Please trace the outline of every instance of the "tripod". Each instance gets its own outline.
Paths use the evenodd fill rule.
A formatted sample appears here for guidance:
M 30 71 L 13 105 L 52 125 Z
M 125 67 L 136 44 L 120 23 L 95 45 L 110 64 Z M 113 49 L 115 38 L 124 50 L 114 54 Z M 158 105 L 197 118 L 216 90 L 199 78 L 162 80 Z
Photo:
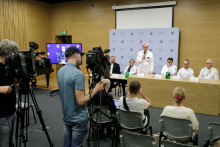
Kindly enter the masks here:
M 114 146 L 114 141 L 116 129 L 117 123 L 116 115 L 114 111 L 113 110 L 112 106 L 111 106 L 106 93 L 105 88 L 104 90 L 100 92 L 100 97 L 99 101 L 100 101 L 99 107 L 96 107 L 94 110 L 94 99 L 93 97 L 92 102 L 90 101 L 89 109 L 90 123 L 89 133 L 87 143 L 88 146 L 90 146 L 90 140 L 91 128 L 93 128 L 93 135 L 94 147 L 99 147 L 99 134 L 101 127 L 102 120 L 101 119 L 101 115 L 103 115 L 108 118 L 108 119 L 113 121 L 114 128 L 113 135 L 112 143 L 112 147 Z M 101 99 L 101 95 L 103 95 L 105 100 L 106 100 L 108 109 L 109 110 L 111 115 L 110 116 L 105 113 L 104 113 L 103 109 L 104 110 L 101 105 L 102 104 Z M 96 120 L 93 119 L 94 115 L 95 115 Z M 116 141 L 116 145 L 117 147 L 117 143 Z
M 52 147 L 54 146 L 52 141 L 50 139 L 49 135 L 47 131 L 46 126 L 42 117 L 42 112 L 39 108 L 35 97 L 32 89 L 30 86 L 30 79 L 27 77 L 22 78 L 24 79 L 19 80 L 19 88 L 18 107 L 16 114 L 17 112 L 16 130 L 15 135 L 16 143 L 16 147 L 21 146 L 21 143 L 24 143 L 24 147 L 26 147 L 26 143 L 28 142 L 28 133 L 29 117 L 29 98 L 31 97 L 33 102 L 41 124 L 43 130 L 46 134 L 50 147 Z M 24 105 L 22 108 L 21 104 L 23 101 Z M 24 97 L 23 98 L 20 96 L 24 95 Z M 27 105 L 24 104 L 28 103 L 27 104 Z

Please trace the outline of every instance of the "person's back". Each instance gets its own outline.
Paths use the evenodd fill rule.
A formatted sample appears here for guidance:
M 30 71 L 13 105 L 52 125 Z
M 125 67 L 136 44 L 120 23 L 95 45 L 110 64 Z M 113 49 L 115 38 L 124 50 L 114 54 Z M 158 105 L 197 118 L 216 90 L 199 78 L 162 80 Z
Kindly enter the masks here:
M 75 64 L 68 62 L 67 62 L 65 66 L 60 69 L 57 76 L 59 89 L 60 97 L 62 104 L 62 108 L 63 120 L 71 122 L 78 122 L 87 118 L 88 117 L 86 105 L 79 106 L 75 97 L 75 90 L 77 86 L 77 90 L 84 90 L 85 88 L 85 84 L 84 86 L 85 81 L 83 73 L 79 70 L 77 68 Z
M 133 81 L 129 84 L 129 88 L 130 94 L 125 99 L 125 105 L 123 99 L 125 97 L 121 97 L 119 101 L 119 109 L 128 111 L 126 108 L 126 105 L 127 104 L 129 111 L 134 112 L 137 112 L 141 114 L 142 115 L 143 125 L 143 126 L 147 126 L 146 125 L 148 121 L 145 112 L 146 109 L 152 107 L 152 103 L 151 102 L 142 92 L 140 83 L 137 81 Z M 143 99 L 138 99 L 137 97 L 139 93 L 141 95 Z
M 174 100 L 175 104 L 172 106 L 167 106 L 164 108 L 162 113 L 161 116 L 165 116 L 173 118 L 182 119 L 186 119 L 191 121 L 193 126 L 193 128 L 191 128 L 195 131 L 198 130 L 198 125 L 199 125 L 194 112 L 192 109 L 184 107 L 183 104 L 183 100 L 185 100 L 185 95 L 186 97 L 185 90 L 185 89 L 181 87 L 176 87 L 173 92 Z

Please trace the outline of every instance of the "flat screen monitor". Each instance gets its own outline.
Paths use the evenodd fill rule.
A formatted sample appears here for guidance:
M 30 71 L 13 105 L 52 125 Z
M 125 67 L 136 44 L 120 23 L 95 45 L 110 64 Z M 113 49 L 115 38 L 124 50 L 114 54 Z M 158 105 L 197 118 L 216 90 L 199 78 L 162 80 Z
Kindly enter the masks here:
M 81 52 L 82 50 L 82 43 L 74 43 L 68 44 L 64 43 L 66 44 L 62 43 L 47 43 L 47 57 L 50 58 L 51 64 L 64 64 L 68 61 L 67 60 L 65 56 L 65 52 L 69 47 L 73 46 L 77 47 Z

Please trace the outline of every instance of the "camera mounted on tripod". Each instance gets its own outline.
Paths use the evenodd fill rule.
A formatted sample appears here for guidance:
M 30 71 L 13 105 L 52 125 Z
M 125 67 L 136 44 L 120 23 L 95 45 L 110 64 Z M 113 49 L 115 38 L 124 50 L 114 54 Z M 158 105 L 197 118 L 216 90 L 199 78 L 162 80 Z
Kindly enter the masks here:
M 29 51 L 17 51 L 8 56 L 5 60 L 5 64 L 6 72 L 11 75 L 18 79 L 20 79 L 26 77 L 31 78 L 36 76 L 36 73 L 35 66 L 42 69 L 48 67 L 50 67 L 50 59 L 46 57 L 41 57 L 41 60 L 37 61 L 36 60 L 36 56 L 40 54 L 45 54 L 45 52 L 41 51 L 37 51 L 36 53 L 33 51 L 38 49 L 38 44 L 34 42 L 29 42 L 29 47 L 30 47 Z
M 101 46 L 97 47 L 94 47 L 90 50 L 87 52 L 86 57 L 86 61 L 87 67 L 86 65 L 87 71 L 89 68 L 92 72 L 92 88 L 94 88 L 97 82 L 101 81 L 101 78 L 103 75 L 105 79 L 109 79 L 110 77 L 108 65 L 110 64 L 109 61 L 109 55 L 104 55 L 105 53 L 109 53 L 110 51 L 110 49 L 102 50 Z

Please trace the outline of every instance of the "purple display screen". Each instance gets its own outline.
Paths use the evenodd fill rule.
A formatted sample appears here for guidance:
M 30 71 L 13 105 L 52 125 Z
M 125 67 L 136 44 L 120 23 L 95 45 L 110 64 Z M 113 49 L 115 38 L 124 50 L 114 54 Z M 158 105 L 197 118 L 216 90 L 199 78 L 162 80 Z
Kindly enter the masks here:
M 47 43 L 47 57 L 50 58 L 51 64 L 65 64 L 67 61 L 65 56 L 65 52 L 69 47 L 73 46 L 77 47 L 81 52 L 82 50 L 82 44 L 80 43 L 65 44 L 59 43 L 61 44 L 53 43 Z

